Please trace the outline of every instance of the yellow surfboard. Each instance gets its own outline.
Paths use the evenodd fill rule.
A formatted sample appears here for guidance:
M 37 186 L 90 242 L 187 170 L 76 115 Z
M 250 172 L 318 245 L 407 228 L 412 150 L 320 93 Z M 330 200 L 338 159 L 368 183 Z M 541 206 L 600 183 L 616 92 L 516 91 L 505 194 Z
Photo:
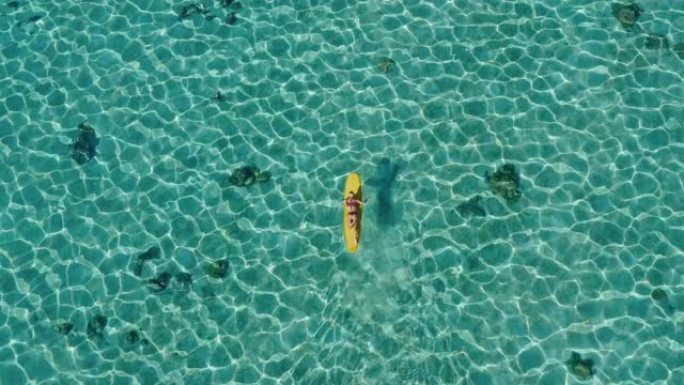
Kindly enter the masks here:
M 359 247 L 362 223 L 363 210 L 363 206 L 359 207 L 358 212 L 358 218 L 355 226 L 349 226 L 348 209 L 344 201 L 351 196 L 357 200 L 362 201 L 362 186 L 360 176 L 356 173 L 352 172 L 347 177 L 343 194 L 343 227 L 345 244 L 347 249 L 350 253 L 355 253 Z

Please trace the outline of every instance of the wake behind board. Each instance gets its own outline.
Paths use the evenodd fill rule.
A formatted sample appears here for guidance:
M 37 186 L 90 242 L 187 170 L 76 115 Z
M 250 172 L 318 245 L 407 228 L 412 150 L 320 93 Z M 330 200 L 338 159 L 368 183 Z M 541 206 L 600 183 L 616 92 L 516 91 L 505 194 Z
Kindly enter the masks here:
M 354 226 L 350 226 L 349 215 L 349 208 L 345 201 L 351 196 L 359 201 L 362 201 L 362 186 L 360 176 L 356 173 L 352 172 L 347 177 L 343 194 L 343 223 L 344 239 L 347 250 L 351 253 L 355 253 L 359 247 L 362 223 L 363 210 L 363 206 L 359 207 L 357 213 L 357 220 Z

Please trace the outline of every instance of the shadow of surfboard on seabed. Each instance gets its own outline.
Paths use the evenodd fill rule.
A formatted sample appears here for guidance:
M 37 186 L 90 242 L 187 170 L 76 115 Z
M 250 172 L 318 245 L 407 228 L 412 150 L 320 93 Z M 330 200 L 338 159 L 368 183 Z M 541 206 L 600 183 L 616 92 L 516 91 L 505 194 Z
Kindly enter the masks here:
M 375 177 L 369 181 L 369 185 L 375 187 L 376 191 L 374 207 L 376 223 L 379 229 L 390 227 L 396 223 L 397 215 L 395 208 L 393 193 L 393 186 L 399 170 L 398 164 L 394 164 L 387 158 L 383 158 L 379 161 Z

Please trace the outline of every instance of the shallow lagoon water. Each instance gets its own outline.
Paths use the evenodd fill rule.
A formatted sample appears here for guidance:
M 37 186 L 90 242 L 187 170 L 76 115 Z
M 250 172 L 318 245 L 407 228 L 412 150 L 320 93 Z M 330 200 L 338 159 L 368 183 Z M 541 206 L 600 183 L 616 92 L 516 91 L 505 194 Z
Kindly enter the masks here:
M 684 62 L 673 47 L 684 40 L 684 2 L 644 1 L 636 29 L 625 30 L 611 13 L 611 2 L 428 1 L 243 1 L 241 9 L 205 2 L 213 21 L 200 14 L 179 21 L 180 6 L 163 1 L 79 2 L 11 2 L 0 6 L 0 359 L 1 384 L 464 384 L 683 384 L 684 356 L 682 326 L 684 127 Z M 355 170 L 366 180 L 367 208 L 359 253 L 347 255 L 342 242 L 341 203 L 344 177 Z M 486 177 L 509 162 L 520 174 L 520 199 L 510 202 L 492 193 Z M 97 156 L 82 166 L 72 160 L 70 147 L 85 120 L 98 134 Z M 229 183 L 230 172 L 247 164 L 272 173 L 271 180 L 240 188 Z M 593 373 L 585 378 L 567 364 L 574 352 L 593 363 Z M 485 217 L 456 209 L 477 196 Z M 667 35 L 669 48 L 647 48 L 649 34 Z M 399 170 L 394 178 L 386 178 L 388 162 Z M 230 264 L 226 275 L 218 273 L 217 262 Z M 223 21 L 232 11 L 237 19 L 231 26 Z

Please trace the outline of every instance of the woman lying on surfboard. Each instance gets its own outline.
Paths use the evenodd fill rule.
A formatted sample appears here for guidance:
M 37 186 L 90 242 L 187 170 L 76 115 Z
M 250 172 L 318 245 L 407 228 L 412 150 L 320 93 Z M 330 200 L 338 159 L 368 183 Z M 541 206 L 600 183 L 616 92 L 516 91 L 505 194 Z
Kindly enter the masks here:
M 358 222 L 359 209 L 363 206 L 364 202 L 361 201 L 354 197 L 353 191 L 350 191 L 349 196 L 345 200 L 345 204 L 347 208 L 347 215 L 348 221 L 347 223 L 348 227 L 352 228 L 356 226 Z

